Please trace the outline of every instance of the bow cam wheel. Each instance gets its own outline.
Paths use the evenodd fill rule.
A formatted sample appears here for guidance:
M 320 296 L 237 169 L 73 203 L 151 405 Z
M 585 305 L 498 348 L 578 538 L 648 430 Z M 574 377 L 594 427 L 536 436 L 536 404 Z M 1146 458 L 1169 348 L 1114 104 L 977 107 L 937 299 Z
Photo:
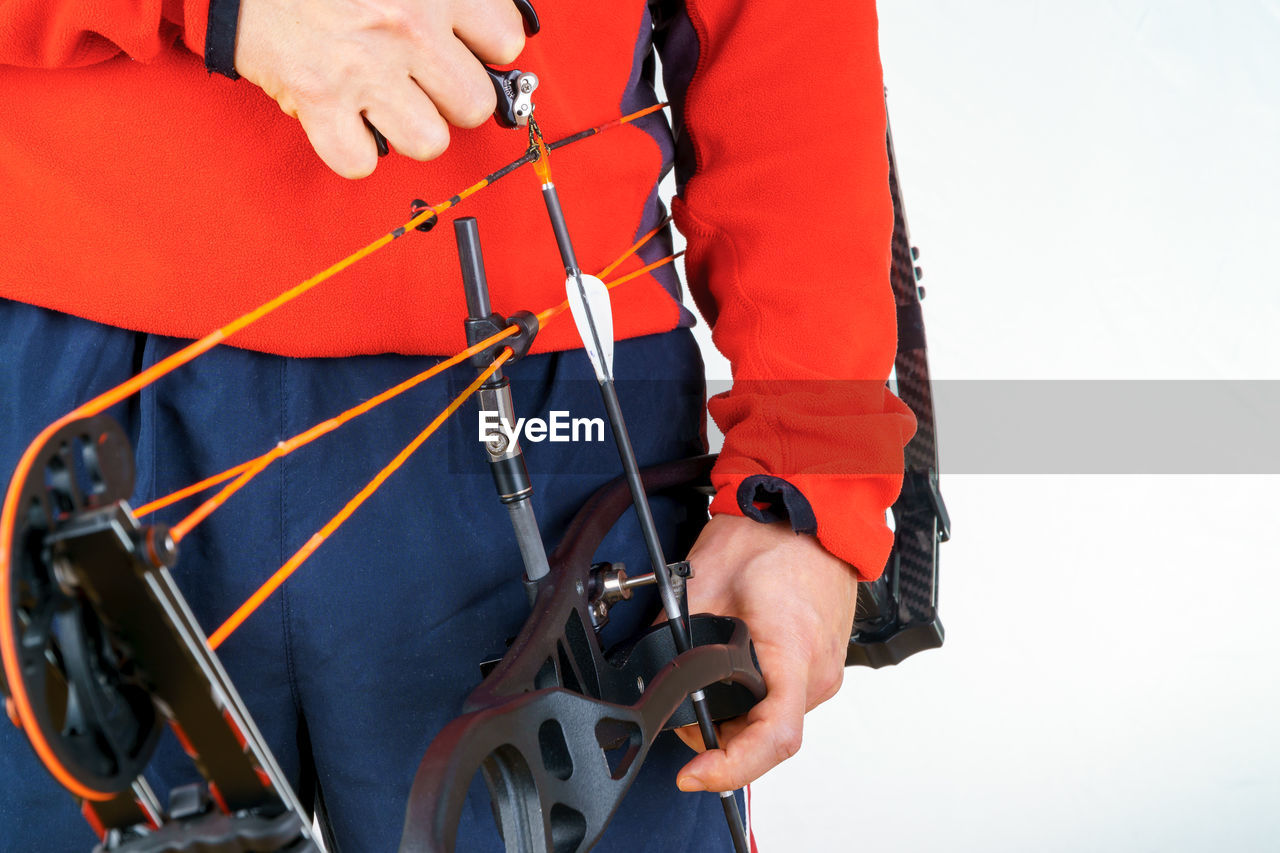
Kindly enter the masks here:
M 157 743 L 161 720 L 140 674 L 133 668 L 129 651 L 112 633 L 80 581 L 81 569 L 68 557 L 65 543 L 79 523 L 129 498 L 134 476 L 132 449 L 119 424 L 104 415 L 70 422 L 50 435 L 25 468 L 19 468 L 9 492 L 2 523 L 12 525 L 3 579 L 5 618 L 0 619 L 0 644 L 4 659 L 5 688 L 19 721 L 41 760 L 62 784 L 84 798 L 103 799 L 128 788 L 148 763 Z

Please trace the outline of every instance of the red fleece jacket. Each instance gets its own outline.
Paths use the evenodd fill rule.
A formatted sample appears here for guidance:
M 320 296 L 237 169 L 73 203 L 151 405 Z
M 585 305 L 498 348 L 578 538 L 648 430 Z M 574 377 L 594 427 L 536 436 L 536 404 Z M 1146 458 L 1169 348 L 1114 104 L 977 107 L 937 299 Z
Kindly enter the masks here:
M 195 338 L 268 299 L 406 220 L 412 197 L 441 201 L 524 151 L 524 134 L 495 127 L 455 131 L 448 153 L 429 164 L 389 156 L 369 179 L 351 183 L 326 170 L 298 125 L 252 84 L 206 73 L 203 60 L 208 0 L 12 0 L 0 5 L 0 234 L 4 235 L 0 296 L 150 333 Z M 727 441 L 716 471 L 713 512 L 740 514 L 737 487 L 749 475 L 784 477 L 809 500 L 822 544 L 870 578 L 879 574 L 892 539 L 883 515 L 900 488 L 901 450 L 915 426 L 910 412 L 882 387 L 894 353 L 894 308 L 888 281 L 891 216 L 874 2 L 803 6 L 776 0 L 686 0 L 687 23 L 696 37 L 696 64 L 677 119 L 695 166 L 675 204 L 676 224 L 687 237 L 689 285 L 735 375 L 735 388 L 710 403 Z M 397 242 L 235 337 L 236 346 L 294 356 L 338 356 L 386 352 L 444 355 L 461 349 L 464 308 L 452 241 L 415 235 Z M 608 121 L 645 98 L 641 63 L 651 35 L 644 0 L 539 0 L 542 33 L 530 40 L 517 65 L 538 74 L 537 117 L 549 140 Z M 625 126 L 563 149 L 554 156 L 556 180 L 584 270 L 601 269 L 653 221 L 652 193 L 666 165 L 659 127 Z M 540 310 L 562 300 L 562 270 L 533 176 L 516 174 L 465 202 L 458 210 L 486 222 L 485 246 L 496 311 Z M 670 330 L 680 322 L 679 306 L 658 280 L 646 275 L 614 293 L 618 338 Z M 572 324 L 560 322 L 539 335 L 537 352 L 579 346 Z

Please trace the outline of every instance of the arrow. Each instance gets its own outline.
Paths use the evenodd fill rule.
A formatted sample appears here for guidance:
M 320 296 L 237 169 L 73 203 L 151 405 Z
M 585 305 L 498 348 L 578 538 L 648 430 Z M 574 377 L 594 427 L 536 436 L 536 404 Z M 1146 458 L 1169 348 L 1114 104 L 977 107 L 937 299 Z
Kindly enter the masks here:
M 566 290 L 571 311 L 599 384 L 603 401 L 650 560 L 652 572 L 658 581 L 659 594 L 677 652 L 685 653 L 693 646 L 682 590 L 677 590 L 669 571 L 639 472 L 639 466 L 624 420 L 613 379 L 613 347 L 611 299 L 608 289 L 598 278 L 581 274 L 555 186 L 551 178 L 549 155 L 536 122 L 530 122 L 531 153 L 538 154 L 534 164 L 542 184 L 542 192 L 566 275 Z M 748 853 L 749 847 L 744 824 L 732 791 L 720 792 L 721 802 L 736 853 Z M 696 690 L 689 694 L 704 743 L 709 750 L 720 747 L 704 691 Z

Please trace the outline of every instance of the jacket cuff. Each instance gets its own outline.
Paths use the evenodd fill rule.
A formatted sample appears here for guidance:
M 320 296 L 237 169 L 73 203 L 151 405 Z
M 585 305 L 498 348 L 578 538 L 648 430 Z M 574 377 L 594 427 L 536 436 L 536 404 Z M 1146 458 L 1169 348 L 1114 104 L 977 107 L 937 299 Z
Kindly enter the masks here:
M 806 508 L 810 513 L 818 541 L 827 551 L 850 565 L 860 581 L 873 581 L 882 574 L 893 543 L 893 533 L 886 524 L 885 508 L 901 488 L 901 475 L 873 477 L 791 474 L 785 481 L 773 476 L 733 474 L 712 470 L 712 484 L 717 490 L 709 509 L 712 515 L 725 514 L 751 518 L 758 521 L 771 520 L 768 514 L 777 512 L 777 500 L 790 514 L 789 519 L 796 533 L 811 532 L 800 529 Z M 766 488 L 766 501 L 741 501 L 744 495 L 757 496 L 763 482 L 783 485 L 774 498 Z
M 789 482 L 780 478 L 766 475 L 755 475 L 743 478 L 736 491 L 738 506 L 744 516 L 761 523 L 773 523 L 781 521 L 789 521 L 794 532 L 804 534 L 817 534 L 817 521 L 812 507 L 802 492 Z
M 203 52 L 206 68 L 209 72 L 221 74 L 232 79 L 239 79 L 234 66 L 234 60 L 238 23 L 240 0 L 210 0 L 208 9 L 207 22 Z
M 731 390 L 709 400 L 710 412 L 726 437 L 711 478 L 716 493 L 711 512 L 751 517 L 753 513 L 788 511 L 794 527 L 807 503 L 819 541 L 827 551 L 853 566 L 863 581 L 881 575 L 894 538 L 886 522 L 886 512 L 902 488 L 903 448 L 915 430 L 915 417 L 879 380 L 758 381 L 737 380 Z

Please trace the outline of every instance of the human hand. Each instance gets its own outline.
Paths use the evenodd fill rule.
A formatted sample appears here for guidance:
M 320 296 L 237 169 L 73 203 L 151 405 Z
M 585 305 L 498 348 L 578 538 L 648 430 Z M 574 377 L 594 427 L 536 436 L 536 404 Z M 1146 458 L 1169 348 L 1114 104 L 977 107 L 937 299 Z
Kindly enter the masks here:
M 691 611 L 739 617 L 749 626 L 769 694 L 745 716 L 720 725 L 720 749 L 702 752 L 680 771 L 676 782 L 681 790 L 729 791 L 743 786 L 799 751 L 804 714 L 836 694 L 842 682 L 844 660 L 857 600 L 857 580 L 852 568 L 826 551 L 813 536 L 794 533 L 786 522 L 765 525 L 745 518 L 723 515 L 712 518 L 687 557 L 695 573 L 688 586 Z M 696 725 L 677 730 L 684 742 L 700 751 L 704 748 Z
M 242 0 L 235 56 L 236 72 L 268 93 L 285 113 L 299 119 L 316 153 L 334 172 L 351 179 L 370 175 L 377 164 L 376 145 L 362 116 L 379 129 L 398 152 L 418 160 L 431 160 L 444 152 L 449 142 L 448 124 L 466 128 L 480 126 L 496 109 L 496 95 L 482 63 L 501 64 L 512 63 L 523 49 L 525 36 L 521 16 L 510 0 Z

